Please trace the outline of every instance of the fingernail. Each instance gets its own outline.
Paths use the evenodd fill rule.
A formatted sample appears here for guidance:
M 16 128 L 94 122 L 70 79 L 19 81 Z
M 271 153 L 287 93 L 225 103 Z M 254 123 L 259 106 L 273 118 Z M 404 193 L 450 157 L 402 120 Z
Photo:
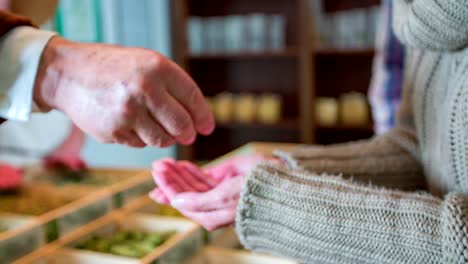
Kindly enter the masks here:
M 199 127 L 199 132 L 204 135 L 208 135 L 212 133 L 214 131 L 215 127 L 215 123 L 213 122 L 209 122 Z
M 186 139 L 182 139 L 181 138 L 180 143 L 186 145 L 190 145 L 194 143 L 196 138 L 196 135 L 192 135 L 192 136 Z

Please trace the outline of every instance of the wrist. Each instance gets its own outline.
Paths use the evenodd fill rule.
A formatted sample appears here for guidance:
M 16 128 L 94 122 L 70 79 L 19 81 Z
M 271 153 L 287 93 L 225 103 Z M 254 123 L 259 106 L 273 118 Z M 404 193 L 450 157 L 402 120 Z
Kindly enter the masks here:
M 51 38 L 43 51 L 37 72 L 34 86 L 33 99 L 34 103 L 40 111 L 45 112 L 55 109 L 60 109 L 56 99 L 57 90 L 58 90 L 61 78 L 63 74 L 64 53 L 64 49 L 68 46 L 70 42 L 62 38 L 56 36 Z

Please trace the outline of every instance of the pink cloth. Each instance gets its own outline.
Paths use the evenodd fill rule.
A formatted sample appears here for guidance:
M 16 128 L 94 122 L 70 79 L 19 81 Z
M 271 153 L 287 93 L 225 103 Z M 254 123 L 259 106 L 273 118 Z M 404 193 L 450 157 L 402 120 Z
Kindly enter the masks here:
M 22 175 L 23 173 L 21 169 L 5 164 L 0 164 L 0 191 L 10 190 L 18 188 L 21 184 L 22 180 Z

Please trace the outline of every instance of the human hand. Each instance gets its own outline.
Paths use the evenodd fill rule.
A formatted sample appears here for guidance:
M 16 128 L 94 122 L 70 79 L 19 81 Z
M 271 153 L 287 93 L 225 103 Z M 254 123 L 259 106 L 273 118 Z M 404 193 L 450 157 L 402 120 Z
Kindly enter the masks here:
M 0 191 L 1 191 L 11 190 L 17 188 L 21 185 L 22 180 L 23 170 L 6 164 L 0 164 Z
M 204 192 L 217 186 L 222 180 L 241 175 L 247 175 L 254 166 L 259 163 L 266 160 L 273 161 L 275 159 L 267 158 L 261 155 L 253 154 L 255 155 L 249 155 L 231 158 L 203 169 L 192 163 L 187 161 L 176 161 L 170 158 L 166 159 L 162 159 L 154 162 L 152 171 L 154 179 L 158 186 L 151 194 L 153 199 L 160 203 L 169 204 L 172 197 L 174 193 L 187 192 Z
M 56 149 L 51 153 L 44 158 L 43 161 L 44 165 L 48 168 L 64 168 L 73 172 L 77 172 L 82 171 L 87 169 L 87 166 L 85 162 L 81 157 L 81 151 L 83 146 L 85 142 L 85 136 L 81 130 L 77 126 L 72 126 L 71 132 L 66 140 Z
M 214 119 L 204 98 L 198 87 L 190 77 L 177 65 L 157 52 L 139 48 L 128 48 L 99 44 L 82 44 L 70 42 L 58 37 L 53 37 L 43 53 L 35 83 L 34 98 L 39 107 L 46 110 L 54 108 L 62 111 L 68 115 L 76 125 L 99 141 L 107 143 L 117 143 L 137 147 L 151 146 L 158 147 L 166 147 L 175 143 L 190 144 L 194 141 L 197 133 L 210 134 L 214 128 Z
M 203 226 L 206 230 L 211 231 L 224 227 L 232 225 L 235 221 L 237 208 L 244 181 L 245 176 L 239 175 L 240 176 L 225 179 L 212 189 L 206 192 L 188 192 L 180 193 L 173 198 L 170 204 L 184 215 Z
M 239 157 L 227 160 L 206 169 L 201 169 L 192 163 L 185 161 L 178 162 L 172 159 L 166 159 L 154 162 L 152 174 L 158 187 L 150 193 L 150 197 L 157 202 L 165 204 L 169 204 L 180 211 L 183 215 L 197 222 L 210 231 L 233 223 L 235 219 L 237 205 L 243 184 L 244 176 L 258 163 L 267 159 L 259 155 L 253 155 L 251 156 Z

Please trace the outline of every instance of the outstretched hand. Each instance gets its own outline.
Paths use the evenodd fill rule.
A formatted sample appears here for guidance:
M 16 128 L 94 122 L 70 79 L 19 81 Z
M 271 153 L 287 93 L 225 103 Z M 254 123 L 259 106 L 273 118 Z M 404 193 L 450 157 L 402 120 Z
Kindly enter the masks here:
M 236 210 L 245 177 L 254 166 L 258 163 L 267 159 L 259 155 L 248 156 L 230 159 L 219 164 L 205 169 L 202 169 L 190 162 L 186 161 L 176 161 L 172 159 L 164 159 L 153 163 L 153 170 L 152 172 L 155 182 L 159 186 L 150 193 L 150 197 L 157 202 L 164 204 L 169 204 L 180 211 L 183 215 L 191 219 L 200 224 L 209 231 L 232 224 L 235 220 Z
M 101 142 L 122 144 L 134 147 L 166 147 L 177 143 L 192 144 L 198 132 L 207 136 L 214 130 L 214 118 L 198 86 L 183 69 L 159 53 L 146 49 L 124 47 L 100 44 L 75 43 L 55 36 L 49 42 L 42 55 L 35 83 L 34 100 L 42 110 L 57 109 L 68 115 L 74 123 L 86 133 Z

